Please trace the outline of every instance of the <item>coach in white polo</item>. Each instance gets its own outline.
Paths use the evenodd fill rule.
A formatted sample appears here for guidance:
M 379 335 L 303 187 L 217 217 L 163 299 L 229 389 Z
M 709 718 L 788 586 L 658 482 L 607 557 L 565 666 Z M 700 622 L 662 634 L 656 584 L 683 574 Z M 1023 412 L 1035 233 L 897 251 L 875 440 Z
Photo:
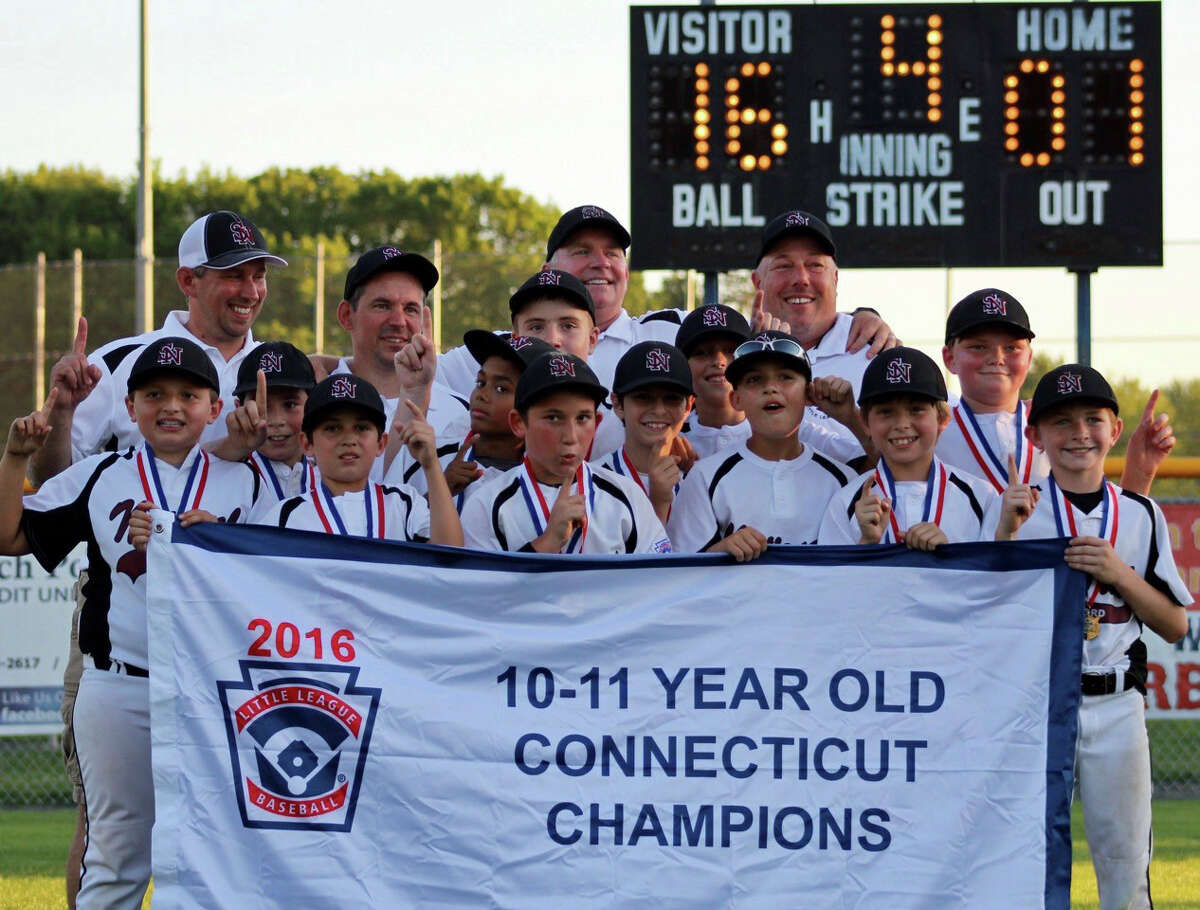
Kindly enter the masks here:
M 129 419 L 124 400 L 129 372 L 142 346 L 161 336 L 189 336 L 206 351 L 217 370 L 224 409 L 233 408 L 233 393 L 241 360 L 257 345 L 250 330 L 267 297 L 267 265 L 288 265 L 285 260 L 269 252 L 263 235 L 250 219 L 231 211 L 217 211 L 198 218 L 180 237 L 176 282 L 187 300 L 187 310 L 170 311 L 160 329 L 107 343 L 85 358 L 80 345 L 56 364 L 51 373 L 52 385 L 59 388 L 59 397 L 51 421 L 53 431 L 32 466 L 33 479 L 40 484 L 81 458 L 99 451 L 124 449 L 141 441 L 136 425 Z M 206 429 L 202 442 L 221 438 L 227 433 L 223 421 L 218 420 Z

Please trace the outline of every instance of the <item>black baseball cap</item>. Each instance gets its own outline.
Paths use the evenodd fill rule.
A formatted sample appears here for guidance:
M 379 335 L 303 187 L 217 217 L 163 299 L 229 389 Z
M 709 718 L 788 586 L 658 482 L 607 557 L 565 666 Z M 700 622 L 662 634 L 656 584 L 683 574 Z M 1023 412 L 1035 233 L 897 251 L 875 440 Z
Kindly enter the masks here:
M 257 371 L 263 370 L 268 388 L 292 388 L 310 391 L 316 382 L 313 368 L 307 356 L 292 344 L 280 340 L 262 343 L 246 355 L 239 366 L 234 394 L 239 399 L 248 394 L 252 396 L 257 388 Z
M 1032 339 L 1036 336 L 1031 329 L 1027 313 L 1019 301 L 1005 291 L 994 288 L 984 288 L 973 292 L 956 303 L 947 317 L 945 342 L 947 346 L 973 329 L 992 326 L 1006 328 L 1019 337 Z
M 326 413 L 337 408 L 351 407 L 365 412 L 382 433 L 386 426 L 386 413 L 383 401 L 379 393 L 371 383 L 354 374 L 338 373 L 329 376 L 314 386 L 310 392 L 304 408 L 302 431 L 311 438 L 312 430 Z
M 549 268 L 545 268 L 527 279 L 509 299 L 510 313 L 514 316 L 527 304 L 534 301 L 548 298 L 561 299 L 588 312 L 594 324 L 595 320 L 595 306 L 591 296 L 585 285 L 575 276 L 565 271 Z
M 464 333 L 464 344 L 481 367 L 489 357 L 499 357 L 515 365 L 520 373 L 524 371 L 529 362 L 544 353 L 553 353 L 556 348 L 541 339 L 507 333 L 498 334 L 487 330 L 473 329 Z
M 179 242 L 178 259 L 180 267 L 195 268 L 228 269 L 249 261 L 261 259 L 286 267 L 287 261 L 269 252 L 263 235 L 253 222 L 238 213 L 223 210 L 202 215 L 186 229 Z
M 735 349 L 733 359 L 725 369 L 725 378 L 734 386 L 738 385 L 741 379 L 756 363 L 766 360 L 777 360 L 799 371 L 810 381 L 812 377 L 811 365 L 807 355 L 798 339 L 791 335 L 780 331 L 770 330 L 760 333 L 744 341 Z
M 584 205 L 573 208 L 562 214 L 552 231 L 547 242 L 546 260 L 549 261 L 557 250 L 578 230 L 585 227 L 598 227 L 609 230 L 617 240 L 622 248 L 627 250 L 631 242 L 630 234 L 613 215 L 601 207 L 593 205 Z
M 793 210 L 779 215 L 767 223 L 763 230 L 761 247 L 756 262 L 760 262 L 780 239 L 792 235 L 804 235 L 812 237 L 827 254 L 836 259 L 836 248 L 830 231 L 827 225 L 815 216 L 803 211 Z
M 438 271 L 431 261 L 418 253 L 406 252 L 394 246 L 387 245 L 375 248 L 363 253 L 347 273 L 343 298 L 349 301 L 355 292 L 377 274 L 392 271 L 406 272 L 416 278 L 426 294 L 436 285 L 439 279 Z
M 858 401 L 860 407 L 871 401 L 895 395 L 912 395 L 939 401 L 947 401 L 947 390 L 942 371 L 933 359 L 918 349 L 900 346 L 884 351 L 871 360 L 863 374 Z
M 649 386 L 669 386 L 678 389 L 686 395 L 693 394 L 692 376 L 686 358 L 678 348 L 665 342 L 647 341 L 634 345 L 620 358 L 615 369 L 613 393 L 622 396 L 638 389 Z
M 189 377 L 219 393 L 219 378 L 215 367 L 206 352 L 192 340 L 176 336 L 157 338 L 145 346 L 135 360 L 127 382 L 127 389 L 130 395 L 154 376 L 165 373 L 175 373 Z
M 692 311 L 683 319 L 676 338 L 676 346 L 687 356 L 691 356 L 692 349 L 703 339 L 714 336 L 729 337 L 739 341 L 749 338 L 751 333 L 750 325 L 742 314 L 731 307 L 720 304 L 705 305 Z
M 593 399 L 597 406 L 608 397 L 608 389 L 604 387 L 584 360 L 572 354 L 556 351 L 540 354 L 529 363 L 517 383 L 514 405 L 518 411 L 524 411 L 541 398 L 551 393 L 563 390 L 577 391 Z
M 1115 415 L 1119 414 L 1119 406 L 1111 386 L 1099 372 L 1092 367 L 1076 363 L 1057 366 L 1042 377 L 1035 388 L 1028 418 L 1030 424 L 1036 423 L 1047 412 L 1062 404 L 1081 402 L 1094 403 L 1111 409 Z

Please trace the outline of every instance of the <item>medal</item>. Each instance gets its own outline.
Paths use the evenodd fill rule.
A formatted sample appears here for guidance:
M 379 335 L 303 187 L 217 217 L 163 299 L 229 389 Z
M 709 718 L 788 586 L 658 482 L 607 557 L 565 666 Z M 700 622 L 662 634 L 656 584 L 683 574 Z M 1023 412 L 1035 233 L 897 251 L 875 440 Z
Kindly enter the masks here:
M 1093 640 L 1099 635 L 1100 629 L 1099 615 L 1093 614 L 1089 608 L 1085 615 L 1085 636 L 1086 640 Z
M 1069 536 L 1073 538 L 1079 536 L 1074 515 L 1075 508 L 1063 494 L 1051 474 L 1047 479 L 1056 526 L 1060 536 Z M 1119 521 L 1119 500 L 1115 487 L 1106 479 L 1103 483 L 1103 492 L 1100 537 L 1106 539 L 1115 550 Z M 1100 583 L 1092 580 L 1085 605 L 1085 636 L 1089 641 L 1099 635 L 1099 616 L 1092 614 L 1091 609 L 1097 598 L 1100 591 Z

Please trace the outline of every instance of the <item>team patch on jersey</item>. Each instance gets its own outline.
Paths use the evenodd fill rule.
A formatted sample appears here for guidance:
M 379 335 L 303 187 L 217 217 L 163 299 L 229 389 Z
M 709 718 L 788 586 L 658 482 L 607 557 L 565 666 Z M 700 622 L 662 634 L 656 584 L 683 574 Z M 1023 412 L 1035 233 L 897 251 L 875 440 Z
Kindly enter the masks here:
M 156 360 L 156 364 L 160 365 L 175 366 L 181 366 L 183 351 L 182 347 L 171 342 L 167 342 L 161 346 L 158 352 Z
M 382 689 L 357 686 L 359 667 L 331 664 L 240 660 L 241 680 L 216 682 L 228 739 L 234 786 L 244 826 L 248 828 L 337 831 L 351 831 Z
M 549 362 L 550 375 L 554 377 L 575 377 L 575 369 L 574 365 L 567 357 L 560 355 L 552 356 Z
M 785 226 L 789 227 L 796 226 L 807 226 L 809 223 L 809 217 L 799 212 L 790 212 L 786 217 L 785 222 Z
M 981 302 L 982 306 L 982 312 L 987 315 L 993 315 L 1006 316 L 1006 301 L 998 295 L 994 294 L 989 294 L 983 298 Z
M 386 261 L 387 260 L 403 255 L 403 251 L 394 247 L 384 247 L 380 251 Z
M 282 359 L 282 354 L 278 352 L 270 351 L 262 353 L 259 363 L 259 369 L 266 373 L 277 373 L 282 372 L 283 368 Z
M 670 372 L 670 358 L 666 351 L 659 348 L 652 348 L 647 351 L 646 360 L 646 370 L 668 373 Z
M 1064 395 L 1075 393 L 1082 393 L 1083 389 L 1082 384 L 1082 375 L 1078 373 L 1065 372 L 1060 374 L 1057 380 L 1057 394 Z
M 240 219 L 236 218 L 230 222 L 230 230 L 232 239 L 234 243 L 247 246 L 254 246 L 254 240 L 252 232 L 248 225 Z
M 662 538 L 652 543 L 652 548 L 653 552 L 661 554 L 666 554 L 674 552 L 670 540 L 666 538 Z
M 911 374 L 911 364 L 899 358 L 888 363 L 885 375 L 885 380 L 890 383 L 909 383 Z
M 710 307 L 705 309 L 702 315 L 702 325 L 709 327 L 727 327 L 727 318 L 725 312 L 716 307 Z
M 558 286 L 560 283 L 560 276 L 555 271 L 543 270 L 538 275 L 538 284 L 542 286 Z
M 343 376 L 339 376 L 332 381 L 330 388 L 330 392 L 333 397 L 338 398 L 353 398 L 355 395 L 355 383 L 350 379 Z

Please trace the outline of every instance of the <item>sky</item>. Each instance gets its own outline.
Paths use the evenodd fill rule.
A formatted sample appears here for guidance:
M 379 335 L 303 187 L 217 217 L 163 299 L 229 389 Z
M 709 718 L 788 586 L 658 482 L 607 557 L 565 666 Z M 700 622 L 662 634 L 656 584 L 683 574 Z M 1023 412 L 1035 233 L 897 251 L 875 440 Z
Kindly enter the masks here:
M 336 165 L 345 171 L 389 168 L 405 176 L 475 172 L 498 176 L 538 198 L 562 207 L 599 203 L 627 222 L 630 209 L 628 4 L 609 0 L 440 1 L 434 4 L 344 0 L 335 7 L 323 0 L 150 0 L 150 153 L 169 175 L 205 167 L 250 175 L 272 166 Z M 0 80 L 10 88 L 0 96 L 0 168 L 19 170 L 80 164 L 115 175 L 133 175 L 137 166 L 137 0 L 58 0 L 50 4 L 9 3 L 0 37 Z M 1150 385 L 1197 375 L 1195 352 L 1200 349 L 1200 310 L 1189 266 L 1200 254 L 1200 231 L 1192 222 L 1200 201 L 1200 174 L 1193 163 L 1200 146 L 1200 77 L 1189 42 L 1200 29 L 1200 2 L 1167 0 L 1163 3 L 1164 133 L 1164 268 L 1102 269 L 1093 278 L 1093 363 L 1111 376 L 1138 376 Z M 841 307 L 868 305 L 880 310 L 905 341 L 935 351 L 948 303 L 981 286 L 1003 286 L 1026 304 L 1038 333 L 1037 349 L 1074 359 L 1075 278 L 1059 269 L 957 270 L 843 270 L 840 279 Z

